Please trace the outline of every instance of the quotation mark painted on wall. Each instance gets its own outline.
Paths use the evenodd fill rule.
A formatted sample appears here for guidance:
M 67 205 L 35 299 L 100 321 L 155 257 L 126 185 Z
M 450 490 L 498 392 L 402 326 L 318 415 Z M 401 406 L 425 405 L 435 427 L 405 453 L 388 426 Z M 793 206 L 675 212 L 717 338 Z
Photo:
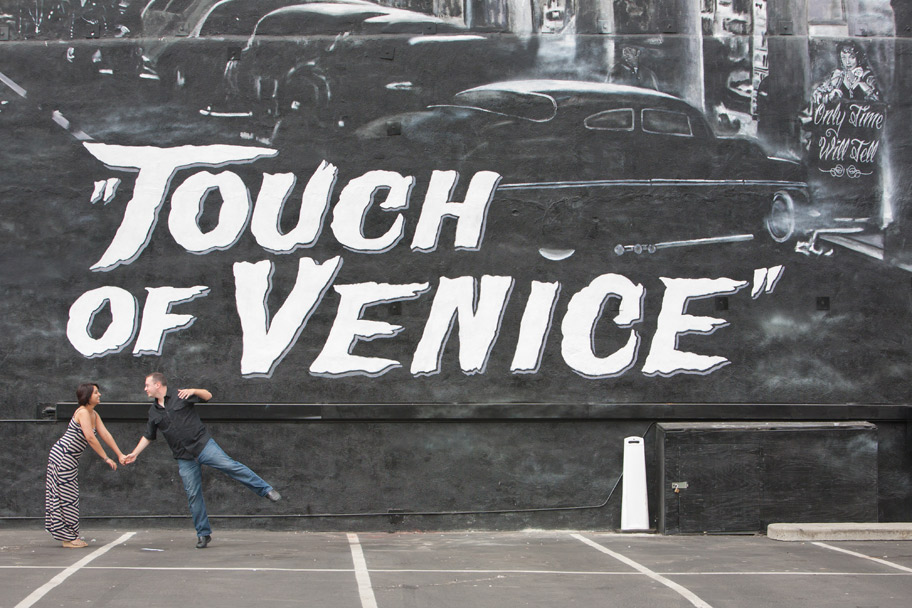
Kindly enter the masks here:
M 753 287 L 752 286 L 751 297 L 756 300 L 762 293 L 772 293 L 776 285 L 783 275 L 784 269 L 783 265 L 779 265 L 768 268 L 760 268 L 754 270 Z
M 90 201 L 93 205 L 101 200 L 105 204 L 109 203 L 115 195 L 117 189 L 121 183 L 120 178 L 108 178 L 110 179 L 96 181 L 94 184 L 94 189 Z

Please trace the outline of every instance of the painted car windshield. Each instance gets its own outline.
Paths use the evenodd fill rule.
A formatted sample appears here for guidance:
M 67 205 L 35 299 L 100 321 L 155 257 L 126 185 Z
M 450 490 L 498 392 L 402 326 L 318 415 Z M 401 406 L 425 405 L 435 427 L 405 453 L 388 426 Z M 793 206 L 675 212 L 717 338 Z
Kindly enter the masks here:
M 527 93 L 498 90 L 470 90 L 459 93 L 454 96 L 453 105 L 479 109 L 489 112 L 540 122 L 551 120 L 556 114 L 556 102 L 552 97 L 538 93 Z
M 642 128 L 644 132 L 660 134 L 683 136 L 693 136 L 690 120 L 687 114 L 669 110 L 649 108 L 642 109 Z
M 584 126 L 588 129 L 596 130 L 619 131 L 632 131 L 634 127 L 634 110 L 630 108 L 617 109 L 607 110 L 587 117 L 584 121 Z

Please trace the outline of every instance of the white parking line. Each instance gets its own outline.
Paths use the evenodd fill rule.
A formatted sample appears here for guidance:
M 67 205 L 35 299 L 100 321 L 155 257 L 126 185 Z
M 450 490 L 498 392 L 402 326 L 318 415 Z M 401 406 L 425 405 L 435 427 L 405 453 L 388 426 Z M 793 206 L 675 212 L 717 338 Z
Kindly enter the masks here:
M 572 537 L 622 562 L 644 574 L 654 580 L 668 587 L 678 593 L 696 607 L 701 608 L 713 608 L 691 591 L 644 566 L 585 537 L 579 534 L 571 534 Z
M 906 567 L 883 559 L 865 555 L 860 553 L 834 546 L 821 542 L 813 542 L 811 544 L 824 548 L 873 561 L 902 571 L 912 573 L 912 568 Z
M 389 574 L 427 574 L 432 575 L 445 574 L 502 575 L 570 576 L 621 577 L 640 576 L 640 573 L 627 570 L 619 571 L 595 570 L 465 569 L 372 568 L 369 572 Z M 172 567 L 150 566 L 86 566 L 82 570 L 91 571 L 152 571 L 175 572 L 190 571 L 213 572 L 245 572 L 254 573 L 265 572 L 288 573 L 355 573 L 354 568 L 292 568 L 252 566 L 248 567 L 215 567 L 209 566 L 199 567 L 177 566 Z M 903 577 L 912 576 L 912 572 L 808 571 L 740 571 L 719 570 L 715 571 L 688 571 L 666 572 L 665 576 L 695 577 L 726 576 L 811 577 Z M 0 571 L 9 570 L 60 570 L 55 566 L 7 565 L 0 565 Z
M 19 603 L 14 608 L 28 608 L 32 606 L 49 592 L 79 570 L 114 547 L 124 542 L 136 534 L 134 531 L 123 535 L 116 540 L 96 550 L 64 570 L 54 577 L 47 583 L 37 589 Z
M 361 546 L 357 535 L 352 533 L 347 534 L 351 551 L 362 608 L 377 608 L 376 600 L 372 588 L 369 573 Z

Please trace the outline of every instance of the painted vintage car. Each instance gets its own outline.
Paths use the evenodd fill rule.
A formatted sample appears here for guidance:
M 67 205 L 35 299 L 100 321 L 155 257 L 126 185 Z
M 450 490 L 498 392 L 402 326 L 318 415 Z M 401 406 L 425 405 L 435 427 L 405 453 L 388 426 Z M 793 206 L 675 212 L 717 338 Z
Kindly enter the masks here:
M 523 227 L 536 249 L 548 259 L 564 259 L 581 250 L 602 254 L 655 253 L 665 250 L 720 245 L 768 238 L 767 217 L 784 200 L 805 199 L 807 188 L 804 168 L 795 161 L 769 157 L 754 140 L 716 138 L 702 113 L 678 97 L 652 90 L 595 82 L 548 80 L 527 80 L 490 83 L 459 92 L 445 103 L 372 121 L 357 131 L 361 145 L 373 147 L 373 155 L 389 168 L 413 165 L 418 158 L 434 168 L 458 168 L 464 176 L 483 169 L 502 174 L 488 218 L 489 232 Z
M 418 109 L 441 96 L 530 67 L 535 58 L 535 42 L 504 33 L 491 38 L 470 30 L 457 21 L 371 3 L 322 2 L 290 6 L 273 11 L 261 18 L 242 51 L 230 59 L 225 69 L 225 88 L 229 93 L 223 107 L 229 108 L 228 114 L 248 113 L 274 133 L 266 137 L 271 141 L 281 128 L 297 136 L 305 129 L 332 123 L 361 124 L 364 111 L 375 112 L 370 118 L 397 109 Z M 470 72 L 456 69 L 467 57 L 485 56 L 487 61 Z M 365 91 L 370 91 L 370 103 L 365 103 Z
M 166 90 L 218 88 L 227 61 L 238 54 L 262 17 L 279 8 L 294 5 L 328 1 L 324 0 L 151 0 L 142 11 L 143 32 L 148 38 L 144 58 L 147 71 L 156 74 Z M 332 0 L 332 3 L 373 5 L 366 0 Z

